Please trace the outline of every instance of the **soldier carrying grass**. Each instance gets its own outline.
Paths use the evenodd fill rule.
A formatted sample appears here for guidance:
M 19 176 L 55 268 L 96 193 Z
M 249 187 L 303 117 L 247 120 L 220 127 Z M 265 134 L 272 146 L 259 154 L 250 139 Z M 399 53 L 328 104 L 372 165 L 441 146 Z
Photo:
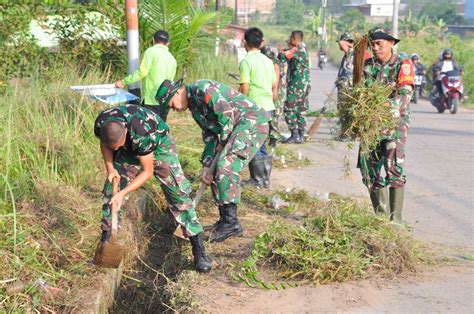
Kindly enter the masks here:
M 192 199 L 190 198 L 191 186 L 183 172 L 175 148 L 175 142 L 166 123 L 154 112 L 140 106 L 126 105 L 104 110 L 97 118 L 94 125 L 94 133 L 100 140 L 100 146 L 107 172 L 107 179 L 103 190 L 104 196 L 102 227 L 102 241 L 106 241 L 110 237 L 111 223 L 111 203 L 116 202 L 119 208 L 119 218 L 121 214 L 121 206 L 126 195 L 136 190 L 142 186 L 154 175 L 159 182 L 167 200 L 170 211 L 181 229 L 183 236 L 191 241 L 195 267 L 200 272 L 207 272 L 211 270 L 211 263 L 206 255 L 202 237 L 203 228 L 197 218 Z M 112 181 L 114 177 L 120 178 L 120 191 L 112 198 Z
M 377 213 L 386 214 L 393 222 L 402 223 L 402 211 L 404 196 L 404 188 L 406 180 L 405 161 L 405 148 L 410 122 L 410 101 L 414 88 L 414 68 L 409 58 L 404 58 L 393 52 L 393 48 L 400 40 L 391 35 L 388 30 L 377 27 L 369 31 L 368 35 L 370 48 L 373 53 L 374 57 L 366 60 L 363 69 L 365 85 L 369 86 L 377 81 L 390 86 L 394 89 L 385 104 L 393 109 L 393 117 L 397 122 L 396 127 L 381 134 L 379 143 L 373 151 L 366 155 L 359 155 L 359 165 L 365 185 L 369 188 L 370 197 L 374 208 Z M 386 173 L 385 177 L 380 173 L 383 166 Z
M 157 99 L 162 106 L 166 106 L 176 111 L 190 110 L 194 119 L 201 128 L 203 140 L 205 145 L 201 161 L 203 165 L 202 181 L 211 187 L 214 199 L 218 206 L 220 217 L 219 221 L 214 224 L 214 229 L 210 237 L 210 241 L 220 242 L 232 236 L 241 236 L 243 231 L 237 216 L 237 206 L 240 202 L 240 174 L 262 145 L 266 138 L 269 130 L 268 123 L 270 119 L 268 114 L 250 99 L 233 89 L 221 83 L 210 80 L 200 80 L 188 85 L 184 85 L 181 80 L 174 82 L 166 79 L 157 91 Z M 218 158 L 214 173 L 208 172 L 214 158 Z

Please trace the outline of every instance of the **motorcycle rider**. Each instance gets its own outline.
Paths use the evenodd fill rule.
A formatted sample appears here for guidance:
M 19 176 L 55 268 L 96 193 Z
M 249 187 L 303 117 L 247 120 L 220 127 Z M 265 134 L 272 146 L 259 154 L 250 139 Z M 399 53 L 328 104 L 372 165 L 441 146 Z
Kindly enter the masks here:
M 438 96 L 443 94 L 442 86 L 441 82 L 442 74 L 449 71 L 456 70 L 460 71 L 461 75 L 463 74 L 463 69 L 457 63 L 454 59 L 453 53 L 450 48 L 443 49 L 443 51 L 439 61 L 433 65 L 432 71 L 433 77 L 435 81 L 433 88 L 433 93 L 438 92 Z
M 323 47 L 321 47 L 318 52 L 318 65 L 321 70 L 323 65 L 326 61 L 326 52 Z
M 415 67 L 415 76 L 421 75 L 423 78 L 422 83 L 420 87 L 420 96 L 423 95 L 424 88 L 426 83 L 426 69 L 424 65 L 420 63 L 420 57 L 417 53 L 413 53 L 411 56 L 411 58 L 412 62 Z

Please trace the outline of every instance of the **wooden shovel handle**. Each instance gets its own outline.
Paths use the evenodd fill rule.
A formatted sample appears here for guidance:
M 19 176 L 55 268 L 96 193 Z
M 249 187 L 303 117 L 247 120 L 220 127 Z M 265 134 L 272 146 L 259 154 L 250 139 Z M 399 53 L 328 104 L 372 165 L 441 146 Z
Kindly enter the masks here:
M 118 228 L 118 212 L 119 208 L 115 202 L 111 204 L 112 214 L 112 223 L 111 238 L 111 242 L 116 242 L 117 238 Z M 115 176 L 112 180 L 112 187 L 113 185 L 112 192 L 112 196 L 114 196 L 118 193 L 119 189 L 119 183 L 120 179 L 116 177 Z

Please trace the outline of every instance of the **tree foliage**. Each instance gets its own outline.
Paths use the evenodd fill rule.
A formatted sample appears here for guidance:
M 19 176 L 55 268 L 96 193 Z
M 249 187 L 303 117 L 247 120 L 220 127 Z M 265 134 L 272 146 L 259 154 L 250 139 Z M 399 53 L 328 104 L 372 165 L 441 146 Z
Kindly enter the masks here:
M 360 11 L 356 9 L 352 9 L 347 11 L 339 18 L 335 20 L 335 26 L 337 31 L 341 33 L 344 32 L 357 33 L 361 33 L 367 30 L 368 26 L 364 15 Z
M 300 24 L 303 20 L 305 8 L 304 4 L 302 0 L 276 0 L 274 11 L 275 23 L 282 25 L 296 25 Z
M 217 25 L 216 12 L 206 11 L 202 10 L 193 6 L 191 1 L 187 0 L 148 0 L 140 2 L 139 10 L 140 18 L 139 24 L 142 41 L 149 42 L 156 31 L 162 29 L 167 31 L 170 35 L 170 51 L 176 59 L 181 71 L 186 69 L 197 57 L 200 52 L 212 46 L 215 40 L 215 33 Z

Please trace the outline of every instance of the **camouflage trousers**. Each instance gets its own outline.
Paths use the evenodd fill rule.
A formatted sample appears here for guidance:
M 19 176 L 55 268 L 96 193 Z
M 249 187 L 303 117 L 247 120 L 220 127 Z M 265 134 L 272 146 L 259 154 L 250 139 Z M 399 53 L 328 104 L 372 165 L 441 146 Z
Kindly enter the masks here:
M 174 139 L 169 135 L 163 138 L 162 144 L 154 153 L 154 176 L 159 182 L 168 203 L 168 208 L 178 224 L 182 228 L 183 234 L 187 238 L 203 232 L 201 224 L 198 220 L 192 199 L 190 198 L 191 186 L 183 172 L 176 152 Z M 138 174 L 141 168 L 140 162 L 136 156 L 123 150 L 119 150 L 114 159 L 114 166 L 120 175 L 120 189 L 124 189 Z M 108 203 L 112 194 L 112 185 L 106 180 L 103 192 L 103 199 L 104 203 L 102 213 L 103 218 L 102 223 L 103 229 L 111 226 L 111 209 Z M 119 209 L 119 217 L 121 217 L 122 208 Z
M 367 155 L 359 154 L 359 164 L 364 184 L 370 189 L 374 190 L 388 186 L 394 188 L 399 188 L 404 186 L 406 181 L 406 173 L 404 164 L 405 160 L 405 145 L 407 137 L 402 135 L 400 138 L 382 140 L 373 152 Z M 384 167 L 385 173 L 385 177 L 381 174 L 382 167 Z
M 308 98 L 309 92 L 309 86 L 306 92 L 288 92 L 286 100 L 284 104 L 284 114 L 285 120 L 290 130 L 297 129 L 305 129 L 306 125 L 306 119 L 305 115 L 309 107 L 309 102 Z
M 211 187 L 214 199 L 218 206 L 232 203 L 239 204 L 241 200 L 241 179 L 240 174 L 257 152 L 265 141 L 269 131 L 269 127 L 267 123 L 260 125 L 254 125 L 250 127 L 244 126 L 237 126 L 234 130 L 228 142 L 224 147 L 219 156 L 214 174 L 214 180 L 211 184 Z
M 285 88 L 280 85 L 278 88 L 278 99 L 274 101 L 275 109 L 273 113 L 272 118 L 270 122 L 270 130 L 268 136 L 268 138 L 278 140 L 282 137 L 281 136 L 279 128 L 279 119 L 283 113 L 283 108 L 285 99 L 285 95 L 286 93 Z

